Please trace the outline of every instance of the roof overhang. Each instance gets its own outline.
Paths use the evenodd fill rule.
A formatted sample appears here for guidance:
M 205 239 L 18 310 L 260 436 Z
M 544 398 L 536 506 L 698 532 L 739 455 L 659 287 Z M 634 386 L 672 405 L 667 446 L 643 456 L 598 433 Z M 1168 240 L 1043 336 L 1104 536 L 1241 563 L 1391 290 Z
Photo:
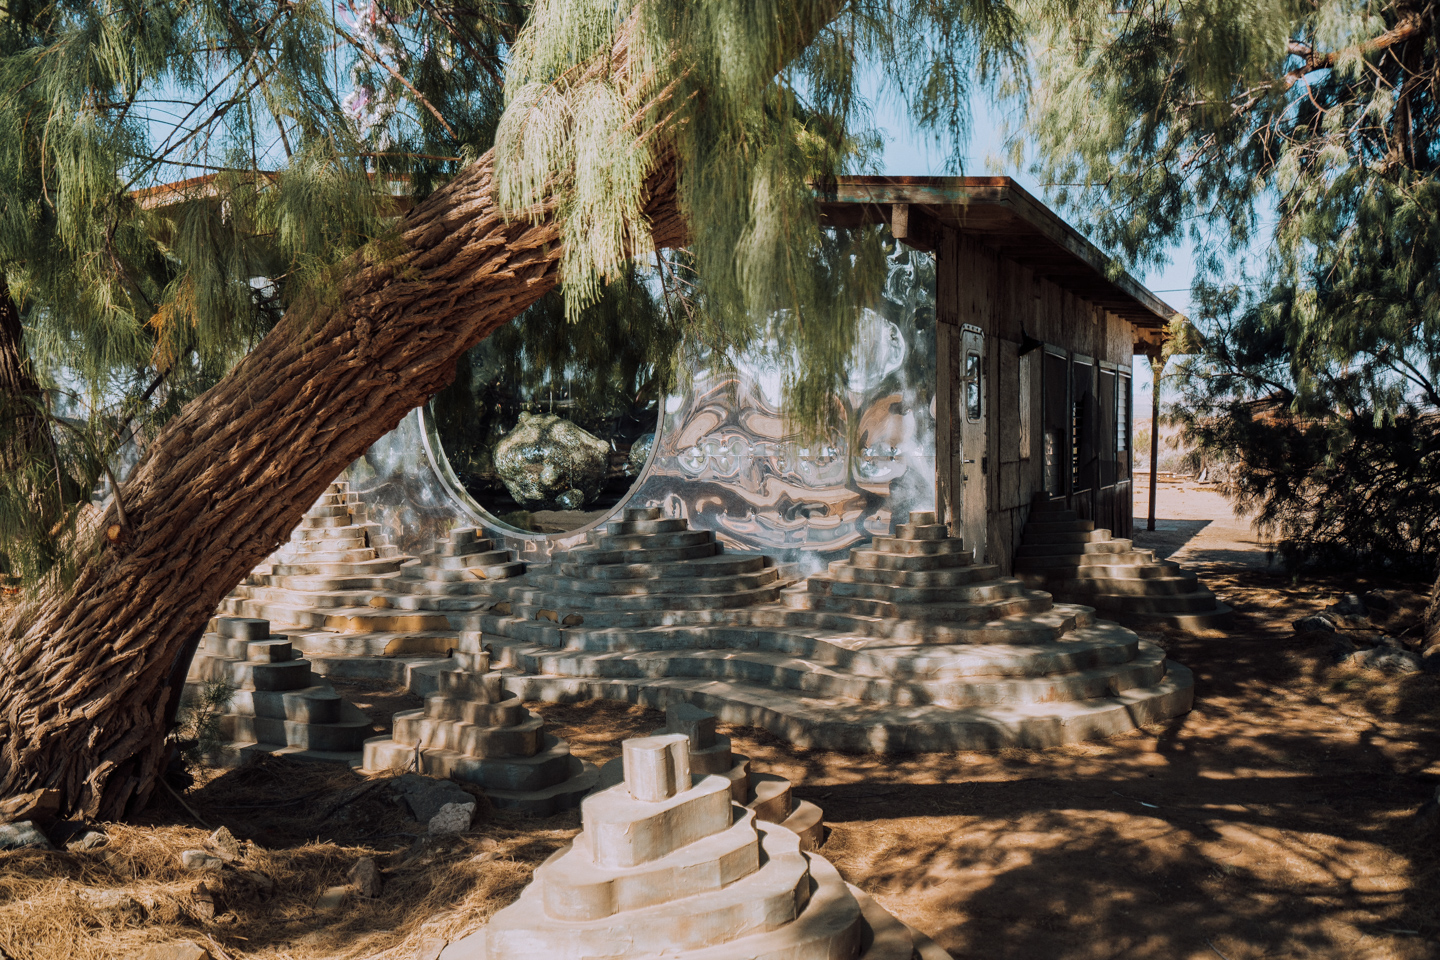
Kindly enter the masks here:
M 888 223 L 897 238 L 917 248 L 933 251 L 938 246 L 940 226 L 949 226 L 983 244 L 999 254 L 1135 325 L 1139 339 L 1157 341 L 1178 313 L 1126 273 L 1115 270 L 1109 257 L 1044 204 L 1008 177 L 854 177 L 843 177 L 819 193 L 822 216 L 829 225 L 851 227 L 869 223 Z

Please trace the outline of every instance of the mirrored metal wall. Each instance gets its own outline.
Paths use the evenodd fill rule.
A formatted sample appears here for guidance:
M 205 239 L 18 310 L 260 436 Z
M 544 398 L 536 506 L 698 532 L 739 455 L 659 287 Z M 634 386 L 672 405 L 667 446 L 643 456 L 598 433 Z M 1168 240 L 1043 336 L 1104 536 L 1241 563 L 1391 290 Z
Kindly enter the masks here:
M 694 528 L 712 530 L 729 551 L 762 552 L 802 575 L 818 570 L 859 542 L 888 532 L 893 517 L 935 507 L 935 270 L 932 256 L 895 244 L 881 298 L 865 310 L 847 390 L 836 400 L 842 407 L 844 429 L 826 443 L 804 444 L 785 430 L 779 374 L 771 352 L 759 347 L 734 360 L 732 373 L 696 372 L 687 392 L 666 399 L 652 448 L 628 499 L 615 507 L 662 506 L 668 515 L 686 517 Z M 539 562 L 584 542 L 590 530 L 609 520 L 608 516 L 562 535 L 524 534 L 497 521 L 469 497 L 448 461 L 424 409 L 413 412 L 347 470 L 346 480 L 366 499 L 387 543 L 402 553 L 421 552 L 455 525 L 477 525 L 528 561 Z

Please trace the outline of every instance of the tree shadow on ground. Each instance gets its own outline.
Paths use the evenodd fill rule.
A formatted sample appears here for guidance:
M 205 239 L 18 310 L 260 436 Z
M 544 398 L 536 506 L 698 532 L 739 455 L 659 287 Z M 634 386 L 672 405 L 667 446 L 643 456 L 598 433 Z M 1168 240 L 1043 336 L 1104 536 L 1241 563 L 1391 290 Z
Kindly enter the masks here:
M 1438 837 L 1413 817 L 1440 781 L 1440 681 L 1433 677 L 1362 677 L 1335 666 L 1329 638 L 1295 633 L 1289 622 L 1369 584 L 1349 578 L 1300 580 L 1229 566 L 1215 585 L 1238 610 L 1234 625 L 1222 637 L 1197 637 L 1174 631 L 1144 633 L 1196 674 L 1196 709 L 1181 717 L 1112 739 L 1045 749 L 881 757 L 798 750 L 754 728 L 722 727 L 758 767 L 799 783 L 797 794 L 821 805 L 832 831 L 821 852 L 899 917 L 929 932 L 958 958 L 1254 958 L 1279 956 L 1429 958 L 1440 952 Z
M 1157 529 L 1153 531 L 1145 529 L 1144 519 L 1136 519 L 1131 537 L 1137 547 L 1153 551 L 1158 559 L 1166 559 L 1185 546 L 1211 524 L 1211 520 L 1157 520 Z

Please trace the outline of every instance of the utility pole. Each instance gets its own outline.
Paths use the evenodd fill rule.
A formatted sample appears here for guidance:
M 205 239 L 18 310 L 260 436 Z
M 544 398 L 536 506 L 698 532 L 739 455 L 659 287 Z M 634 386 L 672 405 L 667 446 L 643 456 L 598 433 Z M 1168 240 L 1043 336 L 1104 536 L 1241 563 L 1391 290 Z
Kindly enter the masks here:
M 1167 358 L 1158 353 L 1149 357 L 1152 373 L 1152 415 L 1150 449 L 1149 511 L 1146 531 L 1154 531 L 1156 527 L 1156 510 L 1158 467 L 1158 453 L 1160 442 L 1158 431 L 1158 423 L 1160 407 L 1160 380 Z

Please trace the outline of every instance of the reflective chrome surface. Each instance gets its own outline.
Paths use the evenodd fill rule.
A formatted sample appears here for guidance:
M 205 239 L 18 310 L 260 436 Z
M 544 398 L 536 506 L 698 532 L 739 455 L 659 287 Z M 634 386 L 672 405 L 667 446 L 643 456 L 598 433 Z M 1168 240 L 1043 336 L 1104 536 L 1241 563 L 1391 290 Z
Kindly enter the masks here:
M 888 532 L 892 517 L 934 508 L 935 466 L 934 410 L 935 360 L 934 258 L 898 245 L 891 258 L 883 296 L 866 313 L 847 390 L 836 400 L 843 406 L 844 433 L 825 443 L 805 446 L 784 430 L 779 375 L 771 352 L 758 348 L 737 359 L 733 376 L 696 372 L 689 393 L 668 398 L 650 457 L 627 501 L 614 508 L 662 505 L 668 515 L 688 517 L 692 528 L 713 530 L 729 551 L 764 552 L 800 575 L 814 572 L 858 542 Z M 539 561 L 580 544 L 600 521 L 561 535 L 522 534 L 499 523 L 470 498 L 453 474 L 422 407 L 411 414 L 348 469 L 346 477 L 367 502 L 388 543 L 406 553 L 419 553 L 455 525 L 479 525 L 527 561 Z

